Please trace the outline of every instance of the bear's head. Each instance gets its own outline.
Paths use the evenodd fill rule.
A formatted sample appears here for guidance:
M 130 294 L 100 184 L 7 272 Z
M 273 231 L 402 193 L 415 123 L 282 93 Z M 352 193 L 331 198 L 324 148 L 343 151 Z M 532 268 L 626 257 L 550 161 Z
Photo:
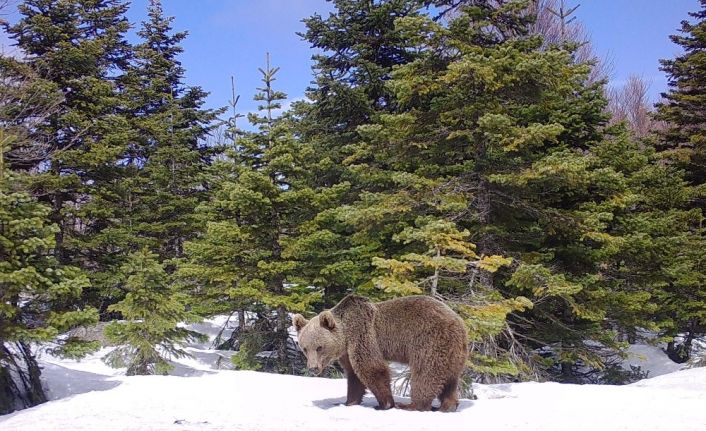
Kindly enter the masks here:
M 342 356 L 345 350 L 345 339 L 341 325 L 336 320 L 331 312 L 327 310 L 314 317 L 308 321 L 302 316 L 298 314 L 292 317 L 293 324 L 297 332 L 299 345 L 306 356 L 307 360 L 307 366 L 312 373 L 318 375 L 333 361 Z

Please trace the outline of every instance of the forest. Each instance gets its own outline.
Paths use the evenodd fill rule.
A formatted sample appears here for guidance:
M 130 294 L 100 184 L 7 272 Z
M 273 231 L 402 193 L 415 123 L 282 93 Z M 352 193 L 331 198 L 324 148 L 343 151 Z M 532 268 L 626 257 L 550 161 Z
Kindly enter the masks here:
M 116 347 L 104 360 L 113 367 L 126 367 L 128 375 L 168 374 L 171 358 L 188 355 L 182 344 L 204 336 L 183 325 L 227 314 L 238 326 L 217 348 L 236 351 L 231 360 L 236 369 L 299 375 L 308 373 L 290 330 L 292 313 L 312 316 L 353 292 L 377 301 L 408 295 L 429 295 L 445 301 L 466 323 L 470 344 L 467 381 L 489 383 L 536 380 L 576 383 L 628 383 L 645 376 L 640 369 L 619 366 L 629 344 L 663 342 L 672 362 L 706 366 L 706 353 L 694 350 L 694 341 L 706 335 L 706 0 L 669 36 L 682 53 L 660 61 L 670 86 L 655 105 L 647 98 L 646 82 L 635 76 L 622 88 L 608 87 L 607 64 L 595 54 L 583 28 L 559 0 L 329 0 L 334 12 L 302 18 L 314 63 L 306 98 L 289 103 L 276 80 L 287 72 L 272 58 L 250 65 L 261 73 L 257 111 L 241 116 L 235 87 L 229 107 L 207 109 L 205 89 L 186 80 L 180 58 L 187 33 L 175 28 L 158 0 L 150 0 L 143 22 L 129 22 L 125 0 L 19 0 L 17 18 L 1 23 L 20 55 L 0 55 L 0 414 L 46 401 L 34 350 L 37 343 L 51 343 L 54 354 L 77 359 L 108 343 Z M 91 339 L 77 335 L 78 327 L 98 327 L 103 334 Z M 140 42 L 127 42 L 129 28 L 135 27 Z

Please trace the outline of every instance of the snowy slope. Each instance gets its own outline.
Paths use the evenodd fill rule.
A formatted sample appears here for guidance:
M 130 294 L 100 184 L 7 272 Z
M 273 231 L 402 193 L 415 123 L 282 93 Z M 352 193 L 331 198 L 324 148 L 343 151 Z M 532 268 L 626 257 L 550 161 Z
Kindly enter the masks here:
M 702 413 L 706 398 L 706 368 L 675 371 L 682 366 L 671 363 L 658 347 L 631 346 L 632 359 L 653 375 L 663 375 L 626 386 L 563 385 L 554 383 L 530 383 L 474 386 L 478 401 L 463 400 L 457 413 L 389 411 L 375 411 L 375 399 L 367 395 L 363 406 L 347 407 L 338 405 L 345 400 L 346 380 L 286 376 L 227 370 L 230 352 L 211 350 L 211 343 L 227 319 L 223 316 L 190 327 L 208 335 L 210 340 L 187 348 L 195 357 L 178 360 L 172 376 L 126 377 L 123 369 L 113 369 L 100 362 L 109 349 L 104 349 L 80 361 L 60 359 L 42 352 L 40 360 L 50 402 L 0 418 L 0 431 L 145 430 L 298 430 L 307 431 L 398 430 L 467 430 L 478 429 L 498 431 L 634 430 L 639 431 L 674 429 L 682 431 L 706 431 L 706 414 Z
M 630 365 L 641 367 L 642 371 L 648 372 L 648 377 L 654 377 L 670 373 L 681 370 L 685 368 L 685 364 L 678 364 L 674 362 L 664 353 L 663 349 L 667 346 L 663 344 L 656 346 L 645 344 L 633 344 L 628 347 L 627 352 L 628 356 L 623 364 L 626 368 Z
M 81 360 L 65 359 L 53 356 L 46 348 L 39 348 L 38 353 L 38 362 L 42 370 L 42 380 L 47 396 L 51 400 L 57 400 L 69 396 L 92 391 L 101 391 L 115 387 L 120 384 L 120 380 L 112 377 L 125 376 L 125 369 L 114 369 L 105 364 L 102 360 L 113 348 L 103 348 Z M 229 320 L 228 316 L 217 316 L 197 324 L 185 325 L 189 328 L 207 336 L 205 341 L 191 343 L 184 349 L 193 356 L 172 361 L 174 368 L 170 374 L 174 376 L 189 377 L 196 377 L 222 369 L 232 369 L 230 358 L 234 352 L 214 350 L 211 346 L 223 327 L 226 327 L 221 336 L 227 338 L 238 323 L 234 319 Z
M 363 406 L 345 407 L 338 404 L 344 401 L 345 380 L 287 376 L 241 371 L 215 371 L 196 377 L 164 376 L 127 377 L 123 376 L 104 376 L 99 381 L 93 373 L 94 391 L 71 396 L 12 414 L 0 417 L 0 427 L 3 431 L 56 430 L 269 430 L 345 431 L 358 430 L 457 430 L 468 429 L 565 431 L 569 430 L 657 430 L 704 431 L 706 423 L 703 407 L 706 402 L 706 368 L 676 372 L 626 386 L 565 385 L 554 383 L 527 383 L 484 386 L 477 389 L 478 401 L 462 400 L 458 413 L 388 411 L 374 411 L 375 399 L 366 396 Z M 85 375 L 76 375 L 79 390 Z

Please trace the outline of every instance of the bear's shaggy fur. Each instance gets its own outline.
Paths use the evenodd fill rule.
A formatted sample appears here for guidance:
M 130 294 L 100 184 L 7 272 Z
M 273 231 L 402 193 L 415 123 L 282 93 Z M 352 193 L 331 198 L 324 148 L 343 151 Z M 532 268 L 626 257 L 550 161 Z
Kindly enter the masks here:
M 466 330 L 463 322 L 458 315 L 442 302 L 427 296 L 414 296 L 394 299 L 375 304 L 362 297 L 349 295 L 331 310 L 325 311 L 308 321 L 300 315 L 293 316 L 293 323 L 297 331 L 299 343 L 307 358 L 308 366 L 318 374 L 332 361 L 337 359 L 345 370 L 348 386 L 346 406 L 360 404 L 367 387 L 373 393 L 379 404 L 378 409 L 388 409 L 395 406 L 390 386 L 390 373 L 386 360 L 409 364 L 411 375 L 411 404 L 397 406 L 404 409 L 425 411 L 431 409 L 433 399 L 439 397 L 441 411 L 455 411 L 458 405 L 458 382 L 466 364 L 468 343 Z

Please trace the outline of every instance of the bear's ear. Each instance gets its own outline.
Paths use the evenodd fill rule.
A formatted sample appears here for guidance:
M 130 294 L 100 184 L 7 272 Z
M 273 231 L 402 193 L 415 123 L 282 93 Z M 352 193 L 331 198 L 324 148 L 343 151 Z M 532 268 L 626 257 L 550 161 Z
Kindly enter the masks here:
M 322 312 L 319 317 L 320 326 L 324 328 L 329 330 L 333 330 L 336 326 L 336 323 L 333 315 L 330 311 L 326 310 L 326 311 Z
M 297 332 L 301 331 L 301 329 L 309 322 L 302 315 L 298 314 L 297 314 L 292 317 L 292 322 Z

